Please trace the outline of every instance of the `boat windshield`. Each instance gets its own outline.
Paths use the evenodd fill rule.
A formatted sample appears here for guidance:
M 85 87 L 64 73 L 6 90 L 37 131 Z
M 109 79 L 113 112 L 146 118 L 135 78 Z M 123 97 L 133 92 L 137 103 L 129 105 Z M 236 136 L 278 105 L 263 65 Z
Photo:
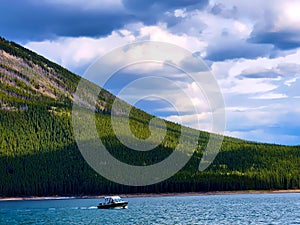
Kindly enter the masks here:
M 112 196 L 114 197 L 105 197 L 105 203 L 109 203 L 107 204 L 111 203 L 115 203 L 120 202 L 123 200 L 121 198 L 117 196 Z

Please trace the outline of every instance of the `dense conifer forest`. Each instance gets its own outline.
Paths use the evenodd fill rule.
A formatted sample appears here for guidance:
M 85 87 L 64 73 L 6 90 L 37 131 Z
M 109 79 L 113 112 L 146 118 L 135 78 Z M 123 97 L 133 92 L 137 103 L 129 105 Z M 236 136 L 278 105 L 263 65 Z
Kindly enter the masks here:
M 153 193 L 203 191 L 292 189 L 300 188 L 300 146 L 285 146 L 251 142 L 233 138 L 225 137 L 221 150 L 212 164 L 203 172 L 198 171 L 198 166 L 209 137 L 208 133 L 200 131 L 198 147 L 191 159 L 176 175 L 163 182 L 152 185 L 139 187 L 120 185 L 107 180 L 95 172 L 84 160 L 75 142 L 72 126 L 72 101 L 80 77 L 36 54 L 14 43 L 1 38 L 0 43 L 0 189 L 0 196 L 45 196 L 62 195 L 66 196 L 81 195 L 95 195 L 121 193 Z M 167 121 L 168 130 L 166 137 L 161 144 L 151 151 L 143 152 L 133 151 L 123 146 L 114 134 L 111 123 L 110 108 L 115 97 L 104 89 L 96 103 L 96 125 L 100 129 L 99 136 L 106 147 L 113 156 L 122 161 L 134 165 L 149 165 L 159 162 L 171 154 L 178 142 L 178 135 L 181 126 Z M 150 134 L 148 124 L 152 116 L 134 107 L 131 113 L 130 127 L 133 133 L 141 137 L 146 137 Z M 116 118 L 121 128 L 125 125 L 120 112 L 120 118 Z M 119 106 L 122 113 L 122 106 L 124 102 Z

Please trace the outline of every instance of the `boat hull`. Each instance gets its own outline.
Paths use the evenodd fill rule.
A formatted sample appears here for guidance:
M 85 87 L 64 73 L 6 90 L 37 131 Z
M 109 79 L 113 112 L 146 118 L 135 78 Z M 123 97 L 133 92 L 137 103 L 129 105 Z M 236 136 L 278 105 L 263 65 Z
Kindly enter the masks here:
M 117 202 L 119 203 L 105 204 L 100 204 L 97 206 L 99 210 L 100 209 L 106 209 L 121 208 L 126 208 L 128 204 L 128 202 Z

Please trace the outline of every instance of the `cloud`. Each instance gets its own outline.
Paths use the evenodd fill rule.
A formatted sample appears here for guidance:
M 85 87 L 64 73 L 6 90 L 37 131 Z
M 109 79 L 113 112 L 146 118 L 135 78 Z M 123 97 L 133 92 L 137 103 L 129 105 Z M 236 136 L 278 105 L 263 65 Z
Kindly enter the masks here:
M 212 14 L 211 9 L 207 9 L 202 11 L 196 10 L 191 12 L 185 13 L 185 17 L 176 22 L 173 26 L 168 26 L 168 30 L 172 33 L 182 35 L 182 34 L 196 37 L 207 45 L 205 49 L 198 49 L 199 54 L 207 60 L 216 61 L 220 61 L 238 58 L 256 58 L 264 56 L 269 56 L 273 50 L 273 46 L 270 44 L 262 44 L 250 43 L 247 41 L 252 31 L 252 25 L 244 21 L 238 20 L 229 16 L 227 17 L 220 16 L 216 13 Z
M 274 6 L 269 9 L 268 17 L 264 17 L 267 19 L 260 20 L 256 23 L 249 39 L 250 42 L 259 43 L 265 43 L 272 44 L 276 47 L 282 50 L 294 49 L 300 47 L 300 29 L 299 25 L 300 21 L 299 10 L 300 5 L 299 1 L 291 0 L 286 1 L 278 1 Z
M 123 0 L 124 7 L 138 20 L 143 22 L 146 25 L 153 25 L 157 23 L 162 21 L 161 20 L 167 12 L 174 11 L 180 12 L 176 9 L 180 9 L 192 10 L 197 9 L 201 10 L 208 5 L 208 0 L 187 0 L 183 1 L 179 0 L 167 0 L 163 1 L 157 0 L 142 0 L 144 1 L 136 0 Z
M 299 79 L 299 77 L 294 77 L 290 79 L 285 81 L 284 84 L 289 87 Z
M 276 89 L 278 86 L 272 83 L 271 81 L 263 79 L 247 79 L 249 80 L 244 79 L 242 80 L 235 80 L 228 85 L 231 85 L 223 89 L 223 93 L 225 93 L 230 94 L 228 93 L 235 94 L 253 94 L 262 93 Z
M 192 36 L 184 35 L 178 35 L 168 32 L 166 27 L 163 23 L 156 26 L 142 26 L 132 24 L 128 29 L 119 29 L 114 31 L 105 37 L 94 38 L 88 37 L 61 37 L 54 40 L 36 41 L 29 41 L 25 46 L 43 55 L 69 69 L 75 72 L 82 74 L 89 64 L 91 64 L 97 57 L 101 56 L 115 48 L 134 42 L 147 40 L 154 41 L 158 41 L 170 43 L 180 46 L 189 50 L 192 52 L 196 50 L 202 49 L 205 47 L 205 43 Z M 183 61 L 182 63 L 188 63 Z
M 265 30 L 261 31 L 262 30 L 256 30 L 251 34 L 251 38 L 249 40 L 250 42 L 259 43 L 272 44 L 278 48 L 283 50 L 287 50 L 296 48 L 300 47 L 300 35 L 299 31 L 284 31 L 286 30 L 280 31 L 269 31 L 269 32 Z
M 259 96 L 251 97 L 254 99 L 279 99 L 285 98 L 289 97 L 285 94 L 280 93 L 276 93 L 270 92 L 271 93 L 267 93 Z
M 56 1 L 54 2 L 46 1 L 41 2 L 32 0 L 26 0 L 20 1 L 16 4 L 13 4 L 6 2 L 1 5 L 0 27 L 2 27 L 2 34 L 7 38 L 15 40 L 34 40 L 53 39 L 60 36 L 68 36 L 72 37 L 81 36 L 87 36 L 92 37 L 108 35 L 115 29 L 121 28 L 124 24 L 133 20 L 133 18 L 121 9 L 115 8 L 107 9 L 107 6 L 95 8 L 86 8 L 86 4 L 81 1 L 77 1 L 77 4 L 68 4 L 64 1 Z M 65 6 L 60 5 L 62 4 L 66 4 Z
M 225 18 L 232 18 L 242 20 L 246 19 L 250 21 L 256 21 L 262 18 L 266 12 L 266 10 L 270 11 L 276 4 L 274 4 L 270 5 L 270 3 L 266 1 L 254 0 L 250 1 L 230 0 L 229 0 L 225 2 L 222 0 L 211 0 L 210 3 L 210 12 L 215 15 L 221 16 Z M 254 6 L 259 6 L 257 7 L 252 7 Z M 278 0 L 276 0 L 277 4 Z
M 233 136 L 250 140 L 274 143 L 291 144 L 299 144 L 300 139 L 298 133 L 300 125 L 298 121 L 297 116 L 300 106 L 299 97 L 300 77 L 300 62 L 299 64 L 300 50 L 291 52 L 286 55 L 273 58 L 264 57 L 255 59 L 238 59 L 228 60 L 221 62 L 213 62 L 211 66 L 212 72 L 216 75 L 225 99 L 227 120 L 227 134 Z
M 162 105 L 161 108 L 156 108 L 155 111 L 159 112 L 164 111 L 168 111 L 170 116 L 176 113 L 192 114 L 196 112 L 201 113 L 208 112 L 210 111 L 210 107 L 202 91 L 189 76 L 175 68 L 164 65 L 160 67 L 155 66 L 153 63 L 144 63 L 140 64 L 135 64 L 128 67 L 124 68 L 112 77 L 107 84 L 107 89 L 113 88 L 112 92 L 117 95 L 122 94 L 120 97 L 130 103 L 135 103 L 137 99 L 143 99 L 145 95 L 150 101 L 149 96 L 156 96 L 155 101 L 158 97 L 169 102 L 173 107 Z M 142 71 L 140 69 L 142 64 L 144 67 Z
M 236 49 L 231 47 L 227 48 L 226 38 L 224 45 L 217 45 L 216 49 L 211 49 L 208 58 L 212 60 L 225 60 L 227 54 L 232 58 L 254 58 L 258 56 L 268 56 L 268 53 L 272 55 L 277 49 L 282 50 L 296 49 L 296 48 L 300 47 L 300 18 L 299 13 L 300 3 L 296 0 L 276 0 L 273 5 L 266 1 L 253 0 L 251 1 L 244 1 L 232 0 L 228 1 L 212 0 L 209 7 L 210 13 L 214 15 L 218 18 L 223 18 L 228 21 L 230 20 L 238 21 L 248 25 L 252 28 L 249 36 L 242 40 L 242 39 L 232 37 L 230 38 L 236 42 Z M 256 45 L 252 45 L 254 51 L 251 50 L 251 44 L 258 44 Z M 233 49 L 232 53 L 226 49 Z M 218 46 L 222 46 L 218 52 Z M 254 11 L 253 5 L 257 6 Z M 243 49 L 245 56 L 242 55 Z M 228 30 L 234 30 L 233 27 Z M 275 49 L 271 49 L 273 45 Z M 224 22 L 219 24 L 225 24 Z
M 236 6 L 235 5 L 230 8 L 223 4 L 224 3 L 218 2 L 220 3 L 216 3 L 211 7 L 210 12 L 211 13 L 215 15 L 220 16 L 226 18 L 236 18 L 238 13 L 238 10 Z
M 274 100 L 268 102 L 264 102 L 264 106 L 256 107 L 245 107 L 241 108 L 237 107 L 227 107 L 227 119 L 228 121 L 226 134 L 232 136 L 239 137 L 244 139 L 262 142 L 276 143 L 289 144 L 295 144 L 299 143 L 299 137 L 296 131 L 299 129 L 300 123 L 298 120 L 291 120 L 291 118 L 295 118 L 299 110 L 294 109 L 299 107 L 299 101 L 292 101 L 296 104 L 293 106 L 283 103 L 287 100 L 281 99 L 274 102 Z
M 118 0 L 112 1 L 104 0 L 106 1 L 94 0 L 88 1 L 78 0 L 74 1 L 58 0 L 46 0 L 42 1 L 30 0 L 19 0 L 13 4 L 9 2 L 3 2 L 1 5 L 0 26 L 2 29 L 2 35 L 9 39 L 22 41 L 27 40 L 35 40 L 54 39 L 61 36 L 68 37 L 76 37 L 80 36 L 91 37 L 97 37 L 109 35 L 114 30 L 123 28 L 127 24 L 141 22 L 147 25 L 153 25 L 160 21 L 164 18 L 164 14 L 169 10 L 175 10 L 181 7 L 193 7 L 202 8 L 209 4 L 207 0 L 198 1 L 194 0 L 182 1 L 144 1 L 126 0 L 122 1 Z
M 159 41 L 171 43 L 187 49 L 193 52 L 201 50 L 203 50 L 206 45 L 206 43 L 205 42 L 200 40 L 196 37 L 187 35 L 188 34 L 174 34 L 168 30 L 165 24 L 160 24 L 156 26 L 145 26 L 140 29 L 138 39 L 141 40 Z
M 269 55 L 271 51 L 272 47 L 267 45 L 251 44 L 244 42 L 246 41 L 236 40 L 231 37 L 227 38 L 225 37 L 222 42 L 222 45 L 219 43 L 209 45 L 205 59 L 213 61 L 222 61 L 230 59 L 242 58 L 253 59 L 264 56 L 269 56 Z
M 245 78 L 257 79 L 258 78 L 276 78 L 281 76 L 282 75 L 275 72 L 268 70 L 264 70 L 266 71 L 256 72 L 257 73 L 253 72 L 251 74 L 250 70 L 249 72 L 245 71 L 242 72 L 238 77 L 242 79 Z
M 118 46 L 122 46 L 135 40 L 135 37 L 131 33 L 126 30 L 120 30 L 105 37 L 97 38 L 80 37 L 74 38 L 59 38 L 52 41 L 48 40 L 44 41 L 33 41 L 29 42 L 24 46 L 46 56 L 50 59 L 67 68 L 74 72 L 82 74 L 89 65 L 98 57 L 110 51 Z

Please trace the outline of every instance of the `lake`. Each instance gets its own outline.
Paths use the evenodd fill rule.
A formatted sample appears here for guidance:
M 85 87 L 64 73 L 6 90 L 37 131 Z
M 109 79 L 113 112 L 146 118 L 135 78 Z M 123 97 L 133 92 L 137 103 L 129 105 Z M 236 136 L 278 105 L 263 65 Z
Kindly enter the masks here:
M 4 201 L 0 202 L 0 224 L 106 224 L 256 224 L 300 224 L 300 193 L 288 193 L 286 194 L 245 194 L 223 195 L 193 196 L 159 197 L 129 198 L 125 200 L 129 201 L 128 209 L 118 209 L 100 210 L 96 207 L 102 199 L 76 199 L 42 200 L 10 201 Z

